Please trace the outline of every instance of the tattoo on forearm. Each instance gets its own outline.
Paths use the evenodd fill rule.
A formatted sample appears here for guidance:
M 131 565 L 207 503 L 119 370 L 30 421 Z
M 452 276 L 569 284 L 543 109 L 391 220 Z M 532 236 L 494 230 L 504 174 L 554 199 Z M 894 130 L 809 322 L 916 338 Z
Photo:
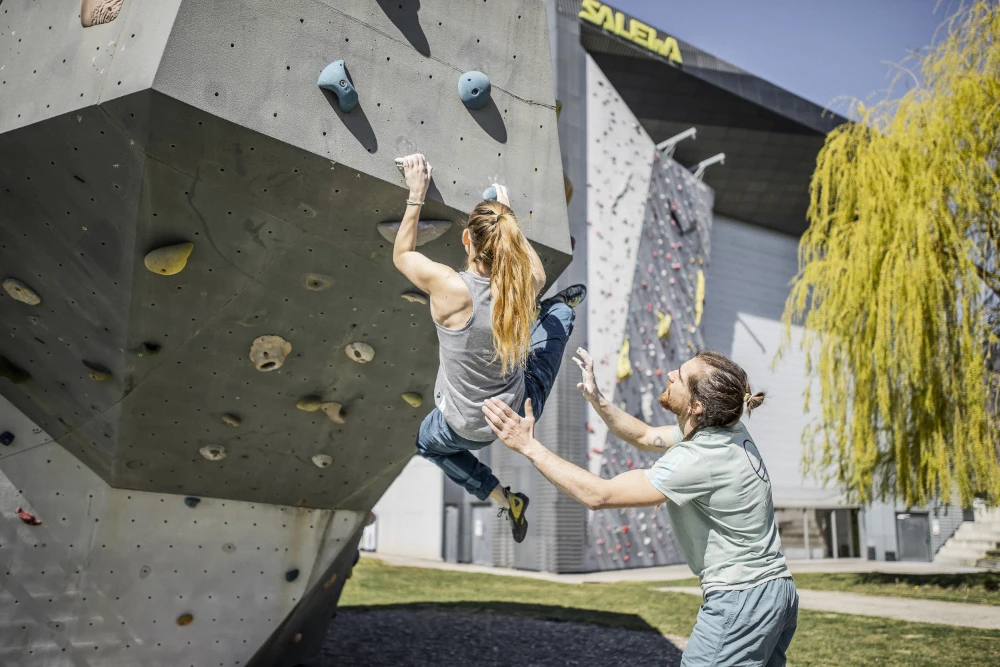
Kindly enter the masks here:
M 653 440 L 653 447 L 661 449 L 666 448 L 666 444 L 662 437 L 658 436 Z

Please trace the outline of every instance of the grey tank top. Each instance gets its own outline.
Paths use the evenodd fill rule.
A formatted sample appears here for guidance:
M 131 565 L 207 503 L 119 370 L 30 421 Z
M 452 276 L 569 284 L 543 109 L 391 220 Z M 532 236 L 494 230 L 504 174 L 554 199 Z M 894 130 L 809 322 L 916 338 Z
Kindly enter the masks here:
M 460 272 L 460 276 L 466 284 L 472 296 L 473 312 L 469 322 L 460 329 L 452 330 L 436 324 L 439 343 L 439 366 L 435 389 L 435 403 L 450 427 L 465 439 L 486 443 L 495 439 L 495 435 L 485 418 L 481 408 L 487 398 L 498 397 L 517 411 L 524 396 L 524 383 L 523 370 L 517 366 L 505 376 L 501 374 L 501 364 L 494 356 L 491 315 L 492 301 L 489 279 L 467 272 Z

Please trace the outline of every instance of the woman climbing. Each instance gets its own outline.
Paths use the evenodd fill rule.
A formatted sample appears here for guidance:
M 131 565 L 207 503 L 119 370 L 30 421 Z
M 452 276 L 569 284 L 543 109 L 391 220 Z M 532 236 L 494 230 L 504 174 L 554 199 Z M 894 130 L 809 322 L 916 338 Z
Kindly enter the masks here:
M 396 268 L 416 286 L 429 295 L 431 316 L 436 326 L 439 343 L 439 367 L 435 389 L 435 409 L 422 421 L 415 446 L 422 456 L 438 465 L 448 477 L 482 501 L 492 498 L 506 516 L 516 542 L 522 542 L 526 534 L 528 497 L 501 485 L 491 469 L 471 453 L 487 446 L 496 438 L 481 409 L 487 398 L 500 398 L 524 414 L 524 403 L 529 400 L 536 416 L 540 414 L 558 371 L 575 316 L 573 309 L 586 297 L 586 287 L 576 284 L 539 303 L 536 299 L 547 281 L 541 261 L 519 227 L 509 203 L 506 188 L 496 185 L 497 201 L 483 201 L 471 211 L 461 237 L 467 258 L 465 271 L 458 272 L 415 251 L 420 210 L 431 180 L 432 168 L 420 153 L 403 158 L 400 165 L 409 189 L 407 208 L 394 243 L 393 258 Z

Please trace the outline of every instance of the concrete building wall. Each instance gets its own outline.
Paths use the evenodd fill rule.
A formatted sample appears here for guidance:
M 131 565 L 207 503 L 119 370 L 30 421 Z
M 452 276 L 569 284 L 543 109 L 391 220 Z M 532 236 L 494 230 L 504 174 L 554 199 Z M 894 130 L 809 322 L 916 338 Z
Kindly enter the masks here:
M 388 488 L 373 509 L 377 518 L 373 527 L 375 531 L 376 553 L 405 556 L 433 560 L 442 560 L 443 522 L 444 503 L 443 488 L 444 478 L 440 468 L 416 455 Z

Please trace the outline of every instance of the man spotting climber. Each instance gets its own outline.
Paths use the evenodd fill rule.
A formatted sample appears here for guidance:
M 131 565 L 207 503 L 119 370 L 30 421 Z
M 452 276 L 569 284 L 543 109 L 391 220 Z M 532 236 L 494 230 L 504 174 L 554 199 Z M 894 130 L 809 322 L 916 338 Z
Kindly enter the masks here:
M 498 399 L 487 400 L 483 410 L 494 431 L 508 447 L 523 454 L 555 486 L 590 509 L 651 507 L 666 502 L 677 540 L 693 572 L 699 576 L 705 598 L 681 663 L 683 667 L 707 665 L 758 665 L 776 667 L 785 666 L 785 654 L 797 625 L 798 596 L 783 555 L 774 517 L 770 479 L 757 447 L 740 419 L 746 407 L 747 416 L 764 401 L 764 392 L 752 393 L 745 370 L 721 354 L 703 351 L 668 374 L 668 389 L 658 398 L 661 406 L 677 415 L 678 426 L 651 427 L 616 407 L 598 392 L 590 355 L 580 347 L 574 360 L 583 373 L 578 387 L 617 437 L 643 450 L 666 452 L 650 469 L 629 471 L 606 480 L 557 457 L 533 437 L 534 416 L 529 401 L 523 418 Z
M 584 285 L 571 286 L 539 304 L 536 300 L 547 279 L 541 261 L 520 229 L 510 206 L 506 188 L 495 184 L 498 199 L 480 202 L 470 214 L 461 238 L 466 254 L 466 270 L 458 272 L 415 251 L 419 213 L 430 183 L 432 170 L 423 155 L 415 154 L 398 161 L 410 190 L 405 214 L 394 243 L 393 258 L 396 268 L 428 295 L 439 342 L 439 367 L 435 389 L 435 409 L 422 421 L 415 446 L 420 455 L 438 465 L 448 477 L 481 500 L 492 498 L 506 515 L 516 542 L 524 541 L 528 525 L 525 513 L 530 499 L 501 485 L 490 469 L 472 453 L 496 440 L 482 410 L 485 399 L 499 396 L 522 411 L 525 399 L 530 399 L 539 414 L 556 378 L 575 316 L 573 309 L 587 295 Z

